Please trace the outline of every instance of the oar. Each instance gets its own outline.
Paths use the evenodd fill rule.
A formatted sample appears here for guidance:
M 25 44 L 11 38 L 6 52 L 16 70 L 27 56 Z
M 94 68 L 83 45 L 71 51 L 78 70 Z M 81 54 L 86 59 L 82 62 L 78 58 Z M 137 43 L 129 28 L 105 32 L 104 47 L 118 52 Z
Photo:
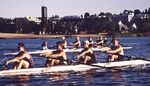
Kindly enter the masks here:
M 135 59 L 140 60 L 150 61 L 149 59 L 142 58 L 133 56 L 121 55 L 118 56 L 128 57 L 126 58 L 137 60 Z
M 67 63 L 71 61 L 67 59 L 68 60 L 65 60 L 57 58 L 50 58 L 53 59 L 62 61 L 66 61 Z
M 150 61 L 150 59 L 141 58 L 134 56 L 123 55 L 117 54 L 112 53 L 102 52 L 103 53 L 111 54 L 120 56 L 125 57 L 126 57 L 130 60 L 131 59 L 135 59 L 133 60 L 137 59 L 141 60 Z
M 117 70 L 121 71 L 119 69 L 115 69 L 112 67 L 107 67 L 98 65 L 94 65 L 94 63 L 92 64 L 85 64 L 81 63 L 81 64 L 90 66 L 95 67 L 96 67 L 100 68 L 111 69 L 119 71 Z M 75 56 L 71 62 L 74 63 L 78 61 L 76 60 L 78 60 Z M 74 64 L 73 63 L 73 65 L 74 65 Z
M 68 63 L 71 61 L 67 59 L 68 60 L 65 60 L 57 58 L 49 58 L 52 59 L 63 61 L 66 61 Z M 46 58 L 48 57 L 42 56 L 40 57 L 44 57 Z

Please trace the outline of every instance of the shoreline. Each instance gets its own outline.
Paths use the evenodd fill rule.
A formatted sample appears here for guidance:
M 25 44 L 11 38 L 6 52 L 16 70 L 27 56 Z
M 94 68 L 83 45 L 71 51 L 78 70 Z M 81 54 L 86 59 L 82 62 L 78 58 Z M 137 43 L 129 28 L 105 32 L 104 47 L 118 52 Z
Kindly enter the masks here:
M 106 33 L 92 34 L 71 34 L 73 35 L 69 34 L 65 35 L 51 34 L 42 35 L 28 34 L 24 34 L 10 33 L 0 33 L 0 39 L 30 39 L 43 38 L 41 39 L 46 38 L 56 38 L 63 37 L 63 36 L 67 38 L 70 37 L 98 37 L 103 36 L 108 34 Z M 142 34 L 142 33 L 137 34 L 123 35 L 117 36 L 120 37 L 150 37 L 150 32 L 146 33 Z
M 65 36 L 66 37 L 78 37 L 76 36 L 81 37 L 99 37 L 103 35 L 106 35 L 107 33 L 93 34 L 80 34 L 66 35 L 53 35 L 55 34 L 42 35 L 28 34 L 23 34 L 9 33 L 0 33 L 0 39 L 15 39 L 20 38 L 21 39 L 25 39 L 30 38 L 28 39 L 41 38 L 56 38 Z

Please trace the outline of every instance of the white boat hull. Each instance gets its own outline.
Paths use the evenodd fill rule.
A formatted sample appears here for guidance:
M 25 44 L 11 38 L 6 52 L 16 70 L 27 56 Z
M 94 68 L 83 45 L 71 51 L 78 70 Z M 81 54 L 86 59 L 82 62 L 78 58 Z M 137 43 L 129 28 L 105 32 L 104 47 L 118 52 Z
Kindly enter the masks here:
M 131 60 L 129 61 L 121 61 L 117 62 L 101 63 L 97 63 L 90 65 L 78 64 L 80 65 L 69 65 L 53 66 L 51 67 L 37 68 L 21 69 L 15 70 L 6 70 L 0 71 L 0 76 L 6 76 L 21 75 L 29 75 L 44 74 L 48 73 L 61 72 L 65 72 L 72 71 L 76 72 L 81 71 L 86 71 L 92 69 L 99 68 L 103 68 L 118 67 L 130 66 L 134 67 L 132 66 L 145 65 L 150 64 L 150 61 L 140 60 Z
M 0 76 L 7 76 L 22 75 L 30 75 L 43 74 L 50 73 L 65 72 L 72 71 L 76 72 L 81 71 L 85 71 L 89 70 L 93 68 L 94 68 L 96 67 L 85 65 L 68 65 L 66 66 L 54 66 L 50 67 L 38 68 L 32 68 L 24 69 L 12 70 L 8 70 L 0 71 Z

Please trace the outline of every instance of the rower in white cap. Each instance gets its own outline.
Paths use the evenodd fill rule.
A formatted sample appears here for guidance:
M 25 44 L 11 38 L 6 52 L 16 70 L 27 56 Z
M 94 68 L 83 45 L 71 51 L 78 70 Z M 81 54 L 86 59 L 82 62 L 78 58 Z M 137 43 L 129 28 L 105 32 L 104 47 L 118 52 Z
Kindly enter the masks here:
M 95 63 L 96 62 L 96 58 L 94 53 L 92 49 L 91 48 L 90 46 L 89 48 L 89 40 L 88 42 L 87 40 L 83 42 L 83 46 L 84 48 L 81 52 L 76 58 L 77 59 L 79 59 L 79 63 L 82 64 L 88 64 Z

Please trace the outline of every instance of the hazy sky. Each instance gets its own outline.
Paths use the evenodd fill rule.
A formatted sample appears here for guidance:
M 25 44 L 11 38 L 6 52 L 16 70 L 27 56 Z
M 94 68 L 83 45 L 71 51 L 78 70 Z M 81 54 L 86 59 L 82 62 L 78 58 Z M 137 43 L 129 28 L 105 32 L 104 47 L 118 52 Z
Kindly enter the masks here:
M 18 17 L 33 16 L 37 17 L 41 16 L 41 6 L 46 6 L 48 10 L 48 16 L 57 15 L 61 16 L 72 15 L 80 15 L 86 13 L 84 12 L 88 12 L 91 14 L 98 14 L 101 12 L 110 12 L 114 14 L 114 13 L 118 14 L 124 10 L 125 9 L 129 10 L 140 9 L 142 12 L 144 9 L 148 9 L 150 6 L 150 0 L 0 0 L 0 17 L 11 18 Z

